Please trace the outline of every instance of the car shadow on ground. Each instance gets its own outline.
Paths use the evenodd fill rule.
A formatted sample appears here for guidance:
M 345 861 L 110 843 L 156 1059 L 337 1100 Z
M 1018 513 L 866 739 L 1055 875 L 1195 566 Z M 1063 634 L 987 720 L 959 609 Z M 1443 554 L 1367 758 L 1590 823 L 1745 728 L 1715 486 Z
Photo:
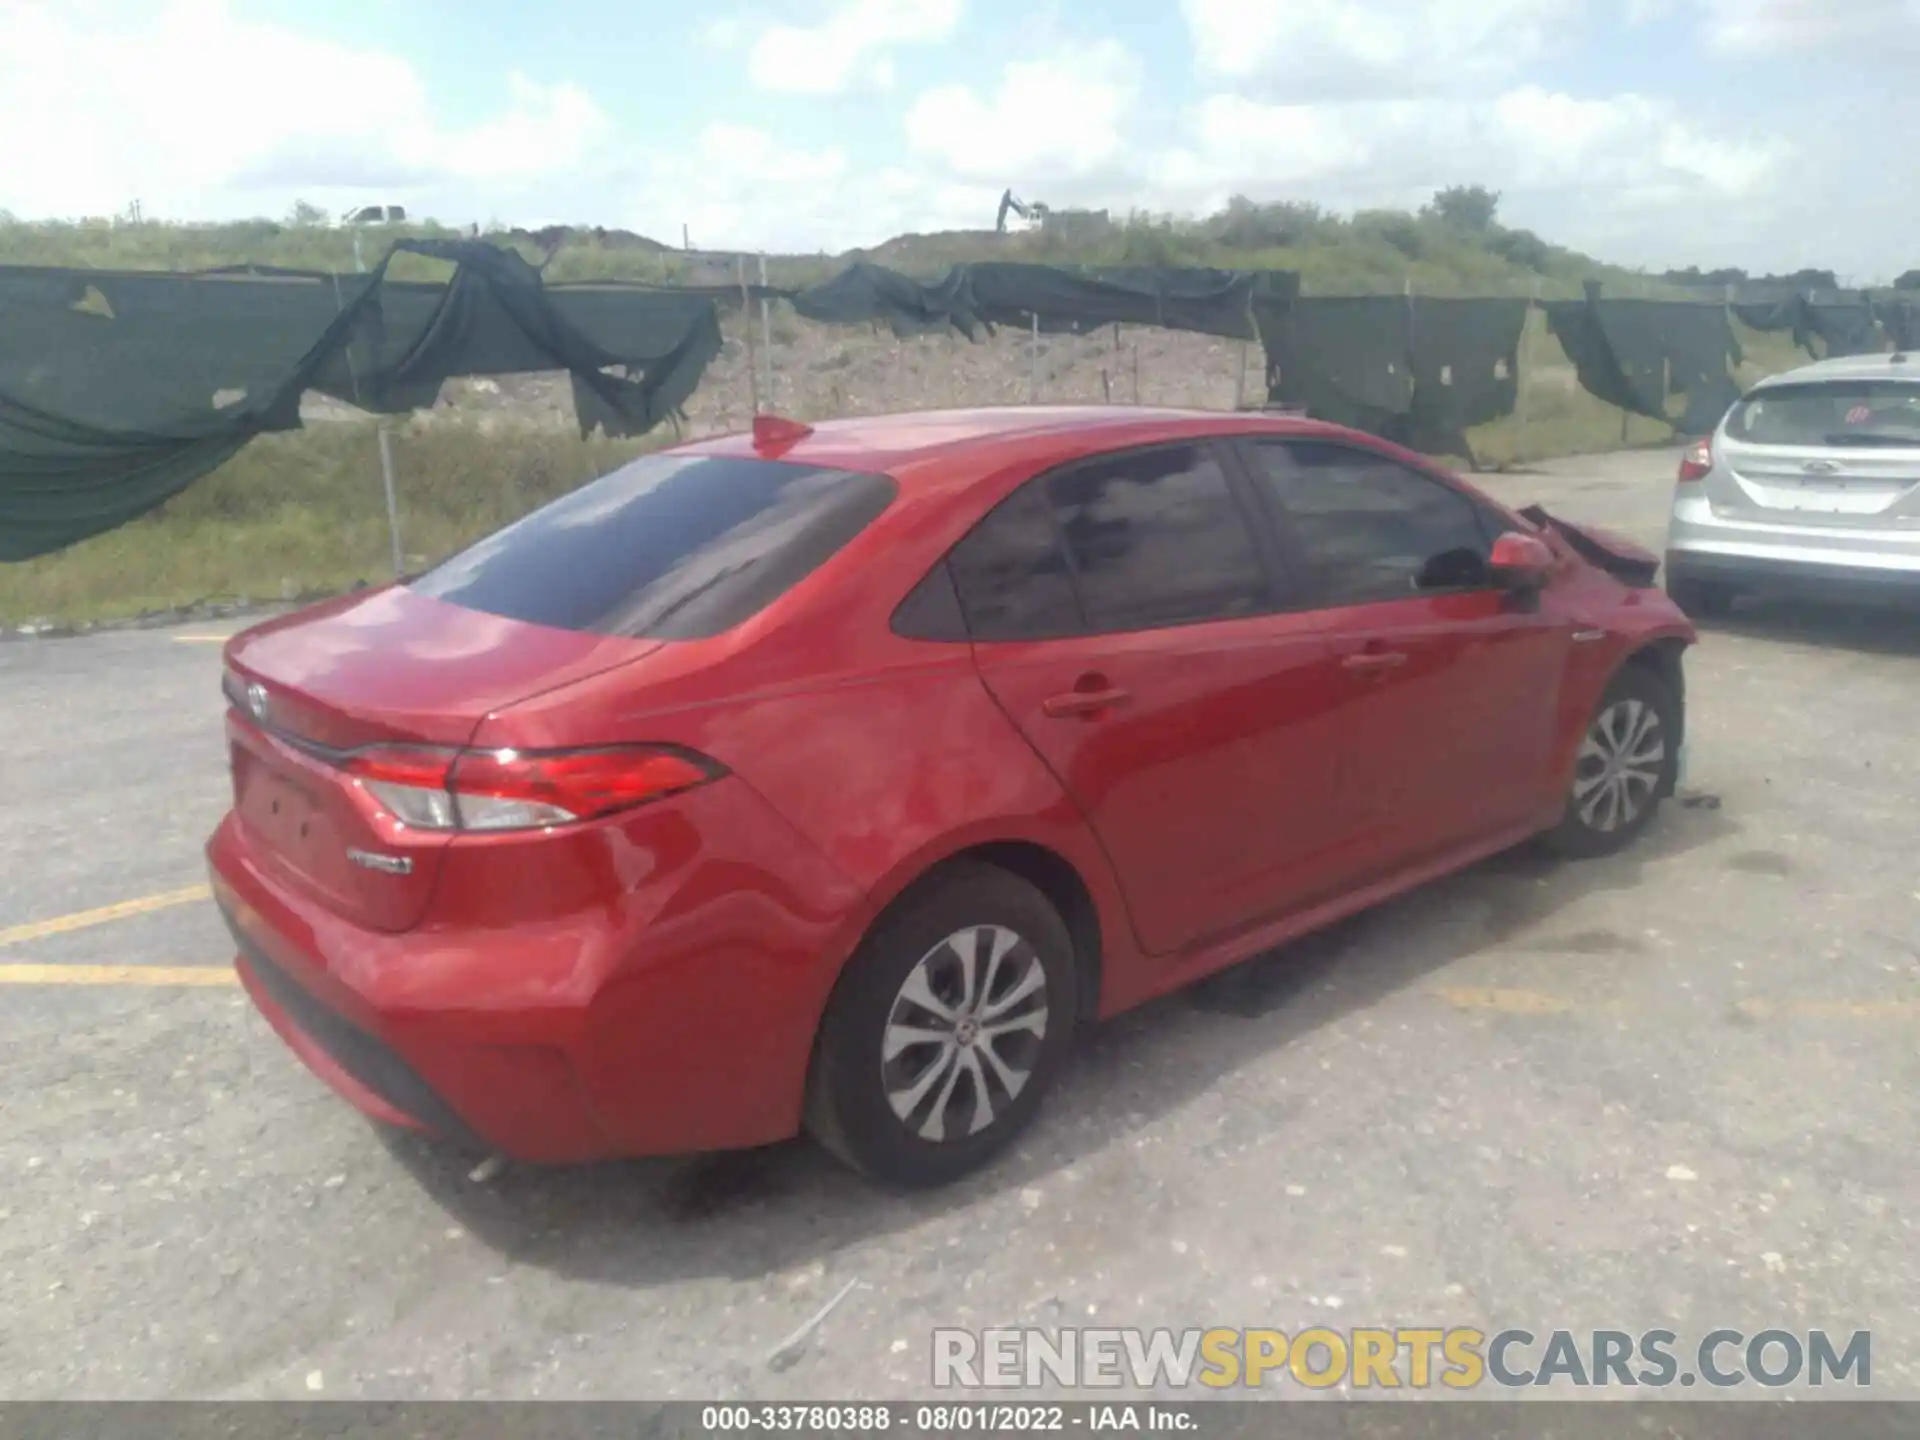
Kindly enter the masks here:
M 1703 636 L 1722 634 L 1751 639 L 1804 644 L 1875 655 L 1920 656 L 1920 605 L 1908 600 L 1846 600 L 1775 595 L 1742 596 L 1727 615 L 1694 620 Z
M 1525 947 L 1530 983 L 1546 991 L 1593 987 L 1638 944 L 1634 937 L 1590 930 L 1554 938 L 1554 918 L 1585 896 L 1637 888 L 1645 873 L 1737 832 L 1740 826 L 1707 797 L 1668 805 L 1647 833 L 1623 855 L 1580 863 L 1557 862 L 1529 848 L 1508 852 L 1107 1023 L 1090 1035 L 1033 1129 L 1013 1151 L 983 1173 L 935 1193 L 899 1194 L 873 1188 L 804 1140 L 731 1155 L 550 1169 L 507 1165 L 484 1184 L 470 1179 L 474 1158 L 390 1130 L 381 1132 L 392 1155 L 465 1231 L 511 1260 L 578 1280 L 637 1287 L 703 1276 L 752 1279 L 829 1257 L 846 1247 L 1033 1185 L 1117 1146 L 1242 1068 L 1403 990 L 1428 984 L 1455 962 L 1508 943 Z M 1284 1105 L 1263 1112 L 1254 1123 L 1284 1126 L 1293 1112 Z

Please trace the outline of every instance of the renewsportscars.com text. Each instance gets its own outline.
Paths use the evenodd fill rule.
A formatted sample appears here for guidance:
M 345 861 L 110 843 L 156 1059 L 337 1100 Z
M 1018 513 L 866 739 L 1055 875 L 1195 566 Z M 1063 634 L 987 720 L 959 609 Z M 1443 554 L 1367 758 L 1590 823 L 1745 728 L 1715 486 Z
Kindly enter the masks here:
M 1316 1389 L 1475 1388 L 1710 1387 L 1868 1386 L 1871 1382 L 1871 1332 L 1716 1329 L 1689 1341 L 1668 1330 L 1504 1330 L 1490 1333 L 1468 1327 L 1312 1328 L 1291 1334 L 1271 1329 L 943 1329 L 933 1332 L 933 1385 L 945 1389 L 1174 1388 L 1252 1389 L 1290 1384 Z

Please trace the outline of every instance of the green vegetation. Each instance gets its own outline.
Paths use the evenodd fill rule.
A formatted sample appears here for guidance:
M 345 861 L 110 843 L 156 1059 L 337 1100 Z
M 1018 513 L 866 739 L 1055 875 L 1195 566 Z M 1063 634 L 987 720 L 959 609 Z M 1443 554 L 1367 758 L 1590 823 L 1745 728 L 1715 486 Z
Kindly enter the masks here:
M 318 422 L 303 432 L 265 437 L 150 516 L 56 555 L 0 568 L 0 625 L 45 620 L 76 624 L 200 602 L 300 598 L 386 580 L 392 571 L 375 424 L 358 420 Z M 826 278 L 857 257 L 927 276 L 952 263 L 994 258 L 1090 264 L 1144 263 L 1297 270 L 1308 294 L 1392 293 L 1575 296 L 1584 280 L 1600 279 L 1614 295 L 1681 294 L 1659 279 L 1610 267 L 1498 223 L 1498 194 L 1466 185 L 1441 191 L 1419 213 L 1376 211 L 1340 218 L 1309 204 L 1234 202 L 1200 221 L 1140 214 L 1074 241 L 1047 230 L 906 236 L 849 256 L 769 257 L 769 280 L 797 287 Z M 476 423 L 441 420 L 392 427 L 401 529 L 410 569 L 431 562 L 668 437 L 620 443 L 491 417 Z M 128 269 L 192 270 L 244 264 L 343 271 L 374 263 L 398 235 L 451 238 L 462 232 L 429 223 L 363 229 L 356 261 L 355 232 L 326 224 L 310 206 L 286 220 L 187 225 L 99 220 L 31 224 L 0 214 L 0 264 Z M 1664 426 L 1638 417 L 1629 423 L 1579 388 L 1569 364 L 1536 310 L 1522 346 L 1522 412 L 1470 437 L 1480 464 L 1495 465 L 1673 439 Z M 626 279 L 670 284 L 684 273 L 688 257 L 632 236 L 575 232 L 551 254 L 529 236 L 513 242 L 553 280 Z M 1789 367 L 1800 358 L 1785 338 L 1736 330 L 1748 356 L 1742 380 Z M 446 266 L 408 255 L 393 266 L 396 277 L 441 278 Z M 796 321 L 782 315 L 780 340 L 790 342 Z
M 1258 203 L 1240 196 L 1216 214 L 1199 220 L 1137 212 L 1093 233 L 1039 229 L 1000 235 L 985 230 L 902 236 L 876 247 L 839 256 L 769 256 L 770 283 L 795 288 L 827 278 L 858 257 L 927 277 L 951 264 L 992 259 L 1018 259 L 1061 264 L 1157 264 L 1298 270 L 1309 294 L 1392 293 L 1411 285 L 1420 294 L 1577 296 L 1582 280 L 1599 279 L 1617 294 L 1679 293 L 1655 277 L 1607 265 L 1497 223 L 1498 194 L 1476 185 L 1443 189 L 1419 212 L 1375 210 L 1342 217 L 1303 202 Z M 316 208 L 302 205 L 286 219 L 188 225 L 118 219 L 28 223 L 0 213 L 0 264 L 126 269 L 194 270 L 247 264 L 345 272 L 374 264 L 394 238 L 457 238 L 470 232 L 427 221 L 351 229 L 328 224 Z M 550 255 L 532 237 L 493 226 L 481 235 L 512 244 L 556 282 L 611 279 L 673 284 L 690 263 L 683 253 L 634 235 L 576 229 Z M 401 256 L 391 272 L 398 278 L 439 278 L 447 267 L 417 256 Z
M 305 431 L 259 438 L 226 464 L 147 516 L 58 553 L 0 567 L 0 624 L 45 619 L 67 624 L 131 616 L 206 601 L 272 601 L 333 593 L 392 579 L 392 560 L 374 421 L 318 421 Z M 421 568 L 662 441 L 581 440 L 574 431 L 496 424 L 490 427 L 437 422 L 393 427 L 391 437 L 400 524 L 409 569 Z
M 1632 447 L 1669 446 L 1676 442 L 1673 429 L 1647 417 L 1627 416 L 1580 388 L 1574 369 L 1547 328 L 1544 311 L 1530 312 L 1521 344 L 1520 401 L 1514 416 L 1470 431 L 1468 439 L 1482 468 L 1503 468 L 1546 459 Z M 1807 362 L 1807 355 L 1793 346 L 1790 335 L 1757 333 L 1735 322 L 1733 328 L 1744 355 L 1735 379 L 1744 387 L 1766 376 Z M 1669 413 L 1677 420 L 1685 411 L 1685 397 L 1675 396 L 1669 401 Z M 1452 457 L 1463 468 L 1467 457 Z

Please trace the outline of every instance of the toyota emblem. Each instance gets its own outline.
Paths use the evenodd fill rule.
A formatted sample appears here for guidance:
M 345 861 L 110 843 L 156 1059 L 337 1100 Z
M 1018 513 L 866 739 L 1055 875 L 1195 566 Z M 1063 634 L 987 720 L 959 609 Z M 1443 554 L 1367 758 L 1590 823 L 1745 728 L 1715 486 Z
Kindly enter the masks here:
M 263 686 L 257 683 L 249 683 L 246 688 L 246 701 L 248 709 L 256 721 L 265 722 L 268 710 L 268 696 Z

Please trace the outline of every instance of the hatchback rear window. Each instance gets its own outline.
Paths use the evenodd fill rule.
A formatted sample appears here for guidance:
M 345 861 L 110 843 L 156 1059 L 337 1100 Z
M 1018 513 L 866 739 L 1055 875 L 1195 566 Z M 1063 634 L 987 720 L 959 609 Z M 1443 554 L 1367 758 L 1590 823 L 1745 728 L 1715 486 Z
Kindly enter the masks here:
M 1920 446 L 1920 384 L 1870 380 L 1824 382 L 1766 387 L 1749 394 L 1732 410 L 1726 426 L 1729 438 L 1745 444 L 1812 447 L 1867 446 Z
M 882 512 L 897 492 L 889 477 L 756 459 L 657 454 L 640 458 L 502 529 L 410 582 L 420 594 L 509 619 L 567 630 L 640 638 L 695 639 L 718 634 L 755 615 L 832 556 Z

